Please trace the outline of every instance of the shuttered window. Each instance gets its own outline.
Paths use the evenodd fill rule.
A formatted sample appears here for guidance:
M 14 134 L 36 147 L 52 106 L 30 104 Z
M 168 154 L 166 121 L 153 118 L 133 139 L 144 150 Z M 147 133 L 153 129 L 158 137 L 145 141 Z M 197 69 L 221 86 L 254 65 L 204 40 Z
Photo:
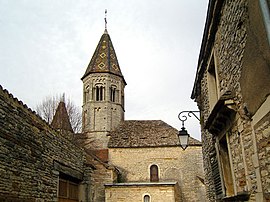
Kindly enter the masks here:
M 217 137 L 216 142 L 216 150 L 212 151 L 212 155 L 210 157 L 212 173 L 212 178 L 214 183 L 215 189 L 215 194 L 217 199 L 219 199 L 223 197 L 230 197 L 235 195 L 233 186 L 234 187 L 232 174 L 231 170 L 231 166 L 228 148 L 227 138 L 229 134 L 230 133 L 226 133 L 223 137 Z
M 64 202 L 70 202 L 72 201 L 77 202 L 78 200 L 78 183 L 76 183 L 66 179 L 61 179 L 60 177 L 59 182 L 59 186 L 58 193 L 59 201 Z
M 70 182 L 69 183 L 69 198 L 72 199 L 78 199 L 78 184 L 77 184 Z
M 233 179 L 231 170 L 231 166 L 228 148 L 227 138 L 229 134 L 228 132 L 227 134 L 222 137 L 219 141 L 218 147 L 219 155 L 219 159 L 223 183 L 223 187 L 224 191 L 223 192 L 226 197 L 230 196 L 234 196 Z
M 212 173 L 212 178 L 214 182 L 215 190 L 216 199 L 217 198 L 221 198 L 223 195 L 222 184 L 220 175 L 218 162 L 216 154 L 216 152 L 213 152 L 212 156 L 210 157 Z
M 60 179 L 59 182 L 59 197 L 67 198 L 68 197 L 68 193 L 67 190 L 68 184 L 67 186 L 68 182 L 66 180 Z

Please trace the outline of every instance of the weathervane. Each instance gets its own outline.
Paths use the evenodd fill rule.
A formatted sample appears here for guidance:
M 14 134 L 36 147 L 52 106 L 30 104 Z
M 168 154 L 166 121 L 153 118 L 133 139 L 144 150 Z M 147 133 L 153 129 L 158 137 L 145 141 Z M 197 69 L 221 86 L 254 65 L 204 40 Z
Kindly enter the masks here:
M 107 30 L 107 9 L 105 9 L 105 19 L 104 17 L 105 23 L 105 30 Z

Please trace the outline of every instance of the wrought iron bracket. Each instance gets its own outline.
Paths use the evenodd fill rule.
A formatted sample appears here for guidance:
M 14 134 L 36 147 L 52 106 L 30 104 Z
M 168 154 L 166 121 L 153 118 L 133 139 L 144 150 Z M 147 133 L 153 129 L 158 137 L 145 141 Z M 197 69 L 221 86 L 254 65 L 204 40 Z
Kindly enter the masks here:
M 193 115 L 199 122 L 200 120 L 200 118 L 194 113 L 200 113 L 200 111 L 183 111 L 179 113 L 178 117 L 181 122 L 182 122 L 182 127 L 184 127 L 184 123 L 188 118 L 189 117 L 193 117 L 190 115 Z

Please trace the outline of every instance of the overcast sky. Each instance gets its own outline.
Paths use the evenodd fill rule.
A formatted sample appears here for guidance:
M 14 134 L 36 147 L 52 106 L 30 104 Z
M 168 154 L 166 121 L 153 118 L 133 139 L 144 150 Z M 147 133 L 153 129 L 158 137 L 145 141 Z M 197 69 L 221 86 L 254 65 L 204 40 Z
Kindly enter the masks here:
M 104 10 L 108 10 L 107 16 L 108 30 L 114 46 L 122 72 L 127 83 L 125 90 L 125 119 L 130 120 L 163 120 L 179 130 L 182 124 L 177 117 L 179 112 L 185 110 L 197 110 L 196 103 L 190 99 L 194 81 L 208 4 L 208 0 L 0 0 L 0 84 L 16 97 L 33 109 L 47 96 L 63 93 L 78 105 L 82 106 L 82 83 L 81 79 L 104 30 Z M 189 118 L 185 125 L 188 131 L 193 137 L 200 139 L 199 122 L 194 118 Z

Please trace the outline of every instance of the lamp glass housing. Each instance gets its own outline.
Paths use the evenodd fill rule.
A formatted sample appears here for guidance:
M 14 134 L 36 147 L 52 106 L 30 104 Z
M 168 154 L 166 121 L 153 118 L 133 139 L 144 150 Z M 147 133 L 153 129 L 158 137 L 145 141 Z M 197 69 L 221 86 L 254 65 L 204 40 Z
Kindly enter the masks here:
M 180 145 L 184 151 L 186 148 L 187 148 L 189 139 L 189 134 L 188 134 L 186 129 L 184 128 L 186 127 L 182 127 L 178 134 L 178 138 L 180 143 Z

